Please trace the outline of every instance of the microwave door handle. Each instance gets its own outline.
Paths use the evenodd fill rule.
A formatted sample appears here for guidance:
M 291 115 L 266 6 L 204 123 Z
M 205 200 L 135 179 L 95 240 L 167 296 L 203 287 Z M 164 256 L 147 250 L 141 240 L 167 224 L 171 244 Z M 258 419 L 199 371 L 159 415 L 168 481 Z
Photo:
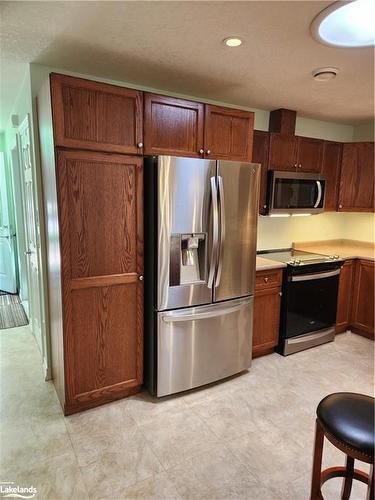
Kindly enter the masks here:
M 220 283 L 222 270 L 222 265 L 223 255 L 225 236 L 225 208 L 224 191 L 223 180 L 222 176 L 218 176 L 219 193 L 220 205 L 220 244 L 218 254 L 218 267 L 216 279 L 215 283 L 215 287 L 218 287 Z
M 219 236 L 218 232 L 219 224 L 218 201 L 218 196 L 216 182 L 216 177 L 210 177 L 211 195 L 212 203 L 213 225 L 212 244 L 211 251 L 208 280 L 207 284 L 208 288 L 212 288 L 214 280 L 216 267 L 218 242 Z
M 317 200 L 316 201 L 313 208 L 317 208 L 319 206 L 322 196 L 322 189 L 321 182 L 317 180 L 316 182 L 318 190 Z

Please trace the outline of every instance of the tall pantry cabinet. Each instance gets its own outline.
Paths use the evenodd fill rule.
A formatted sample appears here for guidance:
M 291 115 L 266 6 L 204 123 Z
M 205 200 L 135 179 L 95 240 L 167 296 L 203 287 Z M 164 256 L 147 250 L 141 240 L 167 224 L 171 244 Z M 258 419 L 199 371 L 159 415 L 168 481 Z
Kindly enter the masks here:
M 65 414 L 69 414 L 137 392 L 143 382 L 143 195 L 142 126 L 142 92 L 60 75 L 52 74 L 39 93 L 37 100 L 47 237 L 47 249 L 53 379 Z

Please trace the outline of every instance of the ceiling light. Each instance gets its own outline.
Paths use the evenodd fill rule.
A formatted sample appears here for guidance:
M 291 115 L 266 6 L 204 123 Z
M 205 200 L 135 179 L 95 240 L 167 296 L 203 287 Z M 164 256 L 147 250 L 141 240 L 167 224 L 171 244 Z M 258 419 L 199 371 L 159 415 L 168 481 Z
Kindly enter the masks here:
M 240 38 L 236 37 L 229 37 L 223 40 L 224 44 L 228 46 L 229 47 L 237 47 L 241 45 L 242 44 L 242 40 Z
M 329 45 L 341 47 L 367 47 L 375 45 L 375 4 L 374 0 L 358 0 L 349 2 L 343 1 L 337 1 L 321 12 L 312 22 L 311 29 L 315 37 L 322 43 Z
M 334 79 L 339 71 L 338 68 L 330 67 L 326 67 L 324 68 L 318 68 L 313 71 L 312 74 L 315 80 L 321 82 L 325 82 Z

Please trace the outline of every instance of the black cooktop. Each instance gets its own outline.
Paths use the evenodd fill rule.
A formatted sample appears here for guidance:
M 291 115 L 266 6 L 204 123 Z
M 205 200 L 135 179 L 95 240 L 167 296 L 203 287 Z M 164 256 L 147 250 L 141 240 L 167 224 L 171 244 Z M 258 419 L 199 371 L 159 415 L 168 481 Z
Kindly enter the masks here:
M 308 252 L 303 251 L 290 248 L 291 249 L 278 249 L 261 252 L 259 254 L 264 258 L 273 260 L 285 263 L 289 265 L 295 266 L 336 261 L 341 260 L 339 255 L 326 255 Z

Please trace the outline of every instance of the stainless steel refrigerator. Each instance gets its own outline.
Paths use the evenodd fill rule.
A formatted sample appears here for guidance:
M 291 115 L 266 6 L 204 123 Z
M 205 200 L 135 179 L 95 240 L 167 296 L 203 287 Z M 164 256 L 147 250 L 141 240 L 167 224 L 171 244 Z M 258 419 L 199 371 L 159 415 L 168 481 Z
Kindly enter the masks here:
M 145 384 L 151 393 L 159 397 L 197 387 L 238 373 L 250 367 L 252 350 L 253 300 L 254 293 L 258 202 L 260 167 L 256 164 L 162 156 L 145 158 Z

